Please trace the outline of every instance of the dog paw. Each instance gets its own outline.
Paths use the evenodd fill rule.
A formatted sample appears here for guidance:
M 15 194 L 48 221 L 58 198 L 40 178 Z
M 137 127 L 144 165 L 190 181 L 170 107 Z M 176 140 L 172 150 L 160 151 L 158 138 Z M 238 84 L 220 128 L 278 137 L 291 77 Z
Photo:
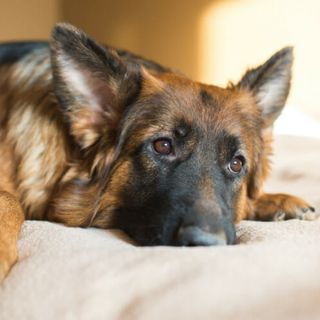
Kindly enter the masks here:
M 320 214 L 316 213 L 314 208 L 312 207 L 302 209 L 298 208 L 295 210 L 290 212 L 286 212 L 280 211 L 274 214 L 273 219 L 271 220 L 278 221 L 282 221 L 290 219 L 294 219 L 294 218 L 302 220 L 311 221 L 320 219 Z
M 297 212 L 296 217 L 301 220 L 306 220 L 310 221 L 315 220 L 320 220 L 320 214 L 316 212 L 314 208 L 312 207 L 307 207 L 309 208 L 305 208 Z
M 320 219 L 320 214 L 315 212 L 315 209 L 302 199 L 297 197 L 285 194 L 265 194 L 258 198 L 255 202 L 255 214 L 258 220 L 266 220 L 281 221 L 291 219 L 309 220 L 308 221 Z

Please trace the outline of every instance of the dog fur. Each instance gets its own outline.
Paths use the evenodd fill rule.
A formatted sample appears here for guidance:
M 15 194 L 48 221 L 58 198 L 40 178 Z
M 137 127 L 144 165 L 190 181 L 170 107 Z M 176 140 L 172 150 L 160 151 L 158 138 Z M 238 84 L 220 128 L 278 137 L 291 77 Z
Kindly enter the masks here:
M 50 43 L 42 42 L 0 44 L 0 279 L 4 277 L 17 259 L 17 241 L 21 225 L 26 218 L 60 222 L 68 226 L 80 227 L 121 228 L 140 245 L 201 245 L 232 244 L 235 240 L 234 224 L 243 219 L 273 220 L 277 219 L 304 218 L 314 209 L 302 199 L 286 194 L 263 194 L 263 184 L 270 170 L 269 158 L 272 153 L 272 126 L 284 106 L 290 87 L 293 50 L 289 47 L 280 50 L 261 66 L 247 71 L 239 82 L 224 88 L 194 82 L 181 74 L 130 53 L 99 44 L 81 31 L 67 24 L 57 24 L 54 29 Z

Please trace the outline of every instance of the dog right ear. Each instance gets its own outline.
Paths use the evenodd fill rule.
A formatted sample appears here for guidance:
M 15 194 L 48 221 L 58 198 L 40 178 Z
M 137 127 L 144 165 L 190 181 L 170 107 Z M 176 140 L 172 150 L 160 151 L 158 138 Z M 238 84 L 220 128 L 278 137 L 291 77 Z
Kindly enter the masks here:
M 260 110 L 264 121 L 265 127 L 271 127 L 281 112 L 285 104 L 290 88 L 293 59 L 293 47 L 286 47 L 277 52 L 263 64 L 253 69 L 248 70 L 237 85 L 238 88 L 248 90 L 253 94 L 257 102 L 257 106 Z
M 138 69 L 123 62 L 115 50 L 101 46 L 86 34 L 70 25 L 61 23 L 56 25 L 53 30 L 51 44 L 51 53 L 55 94 L 65 114 L 70 127 L 71 133 L 81 148 L 86 149 L 93 145 L 103 136 L 108 140 L 114 139 L 116 130 L 124 110 L 138 93 L 140 88 L 140 74 Z

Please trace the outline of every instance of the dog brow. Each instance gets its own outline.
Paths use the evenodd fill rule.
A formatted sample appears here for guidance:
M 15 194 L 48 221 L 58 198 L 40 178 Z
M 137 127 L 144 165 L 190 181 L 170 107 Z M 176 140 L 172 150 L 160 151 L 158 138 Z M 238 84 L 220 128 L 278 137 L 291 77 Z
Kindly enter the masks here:
M 231 157 L 241 148 L 242 144 L 240 138 L 234 135 L 228 133 L 224 130 L 223 130 L 220 135 L 219 139 L 218 140 L 218 146 L 219 154 L 221 154 L 225 156 L 226 157 Z
M 214 104 L 214 99 L 212 95 L 208 92 L 206 90 L 202 89 L 200 92 L 200 98 L 202 103 L 208 106 L 213 106 Z

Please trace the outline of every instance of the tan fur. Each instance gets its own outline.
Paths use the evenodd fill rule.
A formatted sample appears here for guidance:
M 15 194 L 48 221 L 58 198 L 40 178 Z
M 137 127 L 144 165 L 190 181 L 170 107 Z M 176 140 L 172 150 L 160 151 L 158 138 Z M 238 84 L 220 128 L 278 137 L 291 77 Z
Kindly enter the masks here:
M 52 190 L 57 178 L 62 172 L 66 159 L 63 138 L 59 129 L 58 118 L 51 121 L 43 121 L 42 113 L 52 109 L 47 106 L 51 104 L 52 97 L 48 90 L 50 78 L 47 71 L 48 63 L 42 56 L 35 57 L 29 56 L 29 70 L 22 67 L 26 61 L 11 68 L 7 67 L 0 69 L 1 77 L 4 81 L 0 82 L 0 137 L 0 174 L 1 178 L 0 185 L 0 213 L 0 273 L 5 274 L 16 259 L 16 243 L 23 217 L 21 206 L 22 205 L 27 218 L 43 219 Z M 8 101 L 15 106 L 13 110 L 7 107 Z M 28 90 L 29 86 L 35 86 L 36 90 L 32 91 Z M 38 62 L 38 69 L 32 66 Z M 37 73 L 32 77 L 33 72 Z M 7 94 L 12 91 L 12 95 Z M 52 117 L 56 117 L 53 112 Z
M 262 194 L 255 202 L 255 208 L 256 218 L 260 220 L 281 220 L 293 218 L 297 218 L 308 220 L 312 220 L 314 215 L 308 211 L 310 210 L 310 206 L 307 202 L 300 198 L 293 196 L 285 194 Z
M 132 221 L 136 218 L 126 216 L 126 204 L 134 200 L 140 201 L 148 200 L 140 218 L 148 220 L 150 211 L 152 215 L 155 196 L 151 197 L 136 167 L 143 167 L 145 180 L 150 180 L 156 191 L 160 168 L 147 151 L 138 153 L 137 149 L 158 136 L 176 135 L 181 122 L 186 127 L 194 127 L 199 134 L 190 134 L 178 161 L 184 162 L 193 152 L 203 157 L 197 160 L 200 164 L 194 188 L 200 195 L 191 205 L 205 218 L 221 220 L 222 210 L 218 205 L 215 182 L 209 167 L 219 166 L 209 161 L 228 161 L 230 151 L 225 144 L 218 152 L 215 148 L 215 140 L 219 141 L 221 133 L 230 137 L 241 137 L 241 152 L 245 153 L 247 174 L 243 179 L 235 179 L 231 185 L 237 193 L 226 206 L 233 208 L 231 219 L 236 222 L 246 218 L 256 218 L 264 220 L 305 217 L 304 213 L 312 209 L 306 202 L 293 196 L 280 194 L 272 195 L 263 193 L 262 186 L 270 170 L 270 156 L 272 152 L 272 138 L 270 122 L 281 111 L 289 89 L 290 68 L 286 68 L 286 81 L 283 85 L 284 93 L 274 103 L 279 106 L 276 111 L 259 109 L 257 104 L 262 101 L 271 101 L 272 96 L 264 97 L 261 91 L 258 101 L 254 91 L 247 87 L 257 71 L 245 76 L 242 86 L 231 86 L 225 89 L 195 82 L 182 75 L 140 58 L 122 54 L 113 49 L 104 50 L 72 26 L 58 25 L 54 31 L 51 52 L 48 46 L 27 54 L 14 63 L 0 66 L 0 280 L 5 276 L 17 258 L 17 240 L 23 219 L 40 219 L 59 222 L 69 226 L 109 228 L 117 227 L 115 214 Z M 290 56 L 288 49 L 279 53 L 265 64 L 267 81 L 287 63 Z M 133 221 L 134 228 L 147 232 L 151 244 L 159 240 L 159 234 L 153 234 L 154 226 L 151 219 L 146 231 L 137 222 Z M 229 242 L 226 232 L 220 229 L 215 229 L 216 235 Z M 196 151 L 201 141 L 208 150 Z M 218 153 L 214 159 L 205 151 Z M 137 215 L 137 204 L 131 211 Z M 205 231 L 210 232 L 209 227 L 204 225 Z
M 113 226 L 113 218 L 112 214 L 114 209 L 121 207 L 121 200 L 122 202 L 121 193 L 122 189 L 127 183 L 130 173 L 132 165 L 130 161 L 125 161 L 118 164 L 115 168 L 111 178 L 108 184 L 108 188 L 98 205 L 98 210 L 96 211 L 100 213 L 93 217 L 92 216 L 91 226 L 109 228 Z
M 1 282 L 17 259 L 17 242 L 23 220 L 24 220 L 23 213 L 22 209 L 19 202 L 17 198 L 10 193 L 4 191 L 0 191 L 0 258 L 0 282 Z
M 54 185 L 56 181 L 62 174 L 67 160 L 66 152 L 67 148 L 64 135 L 59 124 L 62 120 L 57 113 L 55 105 L 55 100 L 50 89 L 51 85 L 51 79 L 48 75 L 48 61 L 44 61 L 48 57 L 40 55 L 36 57 L 31 57 L 27 56 L 27 59 L 33 59 L 30 69 L 24 70 L 23 65 L 28 62 L 22 61 L 12 68 L 11 76 L 9 80 L 10 90 L 14 95 L 11 99 L 10 103 L 15 106 L 13 110 L 7 108 L 7 112 L 10 112 L 7 121 L 3 126 L 7 129 L 3 133 L 3 137 L 2 142 L 4 146 L 12 146 L 14 159 L 19 162 L 19 167 L 14 168 L 15 174 L 14 179 L 16 186 L 16 190 L 25 209 L 26 217 L 39 219 L 42 218 L 52 191 Z M 41 68 L 32 69 L 32 64 L 38 62 Z M 36 89 L 32 91 L 28 90 L 30 85 Z M 3 105 L 0 108 L 4 109 L 7 106 Z M 33 76 L 32 72 L 37 72 Z M 47 117 L 42 116 L 47 113 Z

